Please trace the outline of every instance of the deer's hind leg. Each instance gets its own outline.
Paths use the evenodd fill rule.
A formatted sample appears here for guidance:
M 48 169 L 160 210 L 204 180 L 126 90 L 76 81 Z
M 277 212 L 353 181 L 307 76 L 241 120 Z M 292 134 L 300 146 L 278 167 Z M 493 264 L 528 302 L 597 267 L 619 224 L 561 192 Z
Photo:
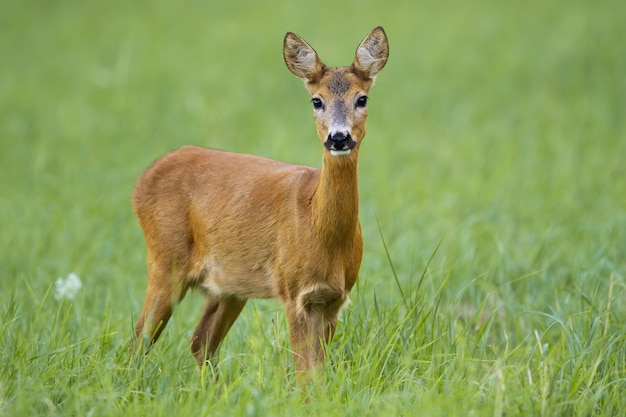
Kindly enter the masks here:
M 195 331 L 191 340 L 191 351 L 200 367 L 214 355 L 223 339 L 241 312 L 247 300 L 234 297 L 219 298 L 209 295 L 204 310 L 202 317 Z
M 171 316 L 175 304 L 182 300 L 188 288 L 188 286 L 178 274 L 175 267 L 162 265 L 149 261 L 149 276 L 144 305 L 138 319 L 136 326 L 135 333 L 137 340 L 136 354 L 148 348 L 157 341 L 168 322 Z

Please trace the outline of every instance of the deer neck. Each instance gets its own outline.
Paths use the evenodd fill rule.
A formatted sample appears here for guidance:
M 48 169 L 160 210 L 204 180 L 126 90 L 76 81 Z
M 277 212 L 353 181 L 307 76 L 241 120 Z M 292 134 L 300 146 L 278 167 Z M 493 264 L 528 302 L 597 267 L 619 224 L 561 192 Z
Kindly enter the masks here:
M 344 244 L 347 236 L 351 236 L 355 233 L 358 223 L 358 195 L 357 154 L 337 157 L 324 152 L 323 164 L 318 183 L 313 198 L 312 204 L 314 224 L 320 236 L 324 239 L 326 247 L 331 249 Z

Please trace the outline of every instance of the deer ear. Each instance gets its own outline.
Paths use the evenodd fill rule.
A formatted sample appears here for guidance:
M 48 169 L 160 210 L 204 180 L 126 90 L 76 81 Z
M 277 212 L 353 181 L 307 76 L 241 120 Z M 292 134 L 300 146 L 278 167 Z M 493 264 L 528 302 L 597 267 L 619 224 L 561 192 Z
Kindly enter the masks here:
M 353 66 L 358 74 L 365 79 L 374 79 L 376 75 L 385 65 L 387 61 L 389 53 L 388 39 L 385 32 L 382 27 L 378 26 L 371 31 L 363 40 L 356 50 L 355 59 Z
M 283 51 L 284 59 L 287 66 L 292 73 L 303 80 L 310 82 L 314 82 L 320 79 L 324 69 L 324 65 L 320 60 L 315 50 L 305 41 L 297 35 L 289 31 L 285 37 Z

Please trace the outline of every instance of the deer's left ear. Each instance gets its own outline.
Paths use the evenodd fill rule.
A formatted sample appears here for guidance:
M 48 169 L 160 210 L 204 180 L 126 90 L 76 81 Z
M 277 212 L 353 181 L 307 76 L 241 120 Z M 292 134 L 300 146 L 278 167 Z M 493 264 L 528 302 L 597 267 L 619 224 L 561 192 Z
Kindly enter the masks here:
M 389 53 L 388 39 L 385 32 L 382 27 L 378 26 L 371 31 L 363 40 L 357 48 L 353 65 L 356 72 L 364 79 L 374 79 L 376 75 L 385 65 L 387 61 Z

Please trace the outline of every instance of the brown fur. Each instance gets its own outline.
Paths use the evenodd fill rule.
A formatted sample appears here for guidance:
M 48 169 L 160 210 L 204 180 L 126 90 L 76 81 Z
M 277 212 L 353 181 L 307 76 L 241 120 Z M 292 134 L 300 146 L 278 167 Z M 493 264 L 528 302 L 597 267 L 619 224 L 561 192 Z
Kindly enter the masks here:
M 133 198 L 134 208 L 145 236 L 149 277 L 144 307 L 138 319 L 136 336 L 145 336 L 154 344 L 169 319 L 174 305 L 183 298 L 189 288 L 203 288 L 208 300 L 191 342 L 191 350 L 200 365 L 212 356 L 249 298 L 278 298 L 285 304 L 296 371 L 308 371 L 324 360 L 323 346 L 333 336 L 338 316 L 356 280 L 362 256 L 362 241 L 358 213 L 357 161 L 360 142 L 365 134 L 366 109 L 356 107 L 353 100 L 367 93 L 377 72 L 384 66 L 388 53 L 386 37 L 382 28 L 374 28 L 359 47 L 352 67 L 326 68 L 309 45 L 296 35 L 288 33 L 285 38 L 285 61 L 292 72 L 304 80 L 312 97 L 323 97 L 326 107 L 324 111 L 314 111 L 320 141 L 326 141 L 334 116 L 343 118 L 357 144 L 349 155 L 334 156 L 324 147 L 322 169 L 292 165 L 260 157 L 187 146 L 165 156 L 146 170 L 137 183 Z M 369 59 L 373 50 L 377 62 Z M 338 116 L 340 105 L 346 114 Z

